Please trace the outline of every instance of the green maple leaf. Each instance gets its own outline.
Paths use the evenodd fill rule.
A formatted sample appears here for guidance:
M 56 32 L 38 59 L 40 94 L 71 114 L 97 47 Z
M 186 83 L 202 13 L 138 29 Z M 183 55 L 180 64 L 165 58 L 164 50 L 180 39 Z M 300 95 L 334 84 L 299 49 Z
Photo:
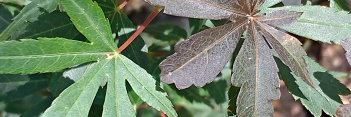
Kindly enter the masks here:
M 37 73 L 54 72 L 80 64 L 88 62 L 96 62 L 89 65 L 79 80 L 66 89 L 55 99 L 50 107 L 44 112 L 42 116 L 88 116 L 89 110 L 93 102 L 95 96 L 102 82 L 107 81 L 107 92 L 103 112 L 103 116 L 136 116 L 136 112 L 132 105 L 127 94 L 126 82 L 128 82 L 136 94 L 147 103 L 158 110 L 164 111 L 169 116 L 174 117 L 178 115 L 173 108 L 172 103 L 167 99 L 166 94 L 156 90 L 155 79 L 143 69 L 117 51 L 117 46 L 112 35 L 112 31 L 108 20 L 106 19 L 102 10 L 97 3 L 90 0 L 61 0 L 60 3 L 64 8 L 78 31 L 82 33 L 90 42 L 84 42 L 60 38 L 22 39 L 18 41 L 6 41 L 0 43 L 0 73 L 5 74 L 28 74 Z

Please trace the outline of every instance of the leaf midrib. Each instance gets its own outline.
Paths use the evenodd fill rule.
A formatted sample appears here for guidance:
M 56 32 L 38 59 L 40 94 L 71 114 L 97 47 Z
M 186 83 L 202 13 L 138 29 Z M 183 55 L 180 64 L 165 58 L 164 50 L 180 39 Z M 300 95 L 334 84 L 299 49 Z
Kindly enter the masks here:
M 259 19 L 260 22 L 267 21 L 275 20 L 286 19 L 290 17 L 295 17 L 296 15 L 291 14 L 293 15 L 288 15 L 281 17 L 282 16 L 278 17 L 271 17 L 266 19 L 260 20 Z
M 334 23 L 329 23 L 315 20 L 311 20 L 302 18 L 297 21 L 298 22 L 306 23 L 315 24 L 322 25 L 335 27 L 346 28 L 351 29 L 351 25 L 342 25 Z
M 61 53 L 45 54 L 30 55 L 26 55 L 12 56 L 0 56 L 0 60 L 3 59 L 23 59 L 30 58 L 28 59 L 35 58 L 42 58 L 49 57 L 64 56 L 70 55 L 74 56 L 81 55 L 103 55 L 112 54 L 115 52 L 70 52 L 66 53 Z
M 77 101 L 82 95 L 86 90 L 86 89 L 88 86 L 89 85 L 84 85 L 85 87 L 83 88 L 81 93 L 79 93 L 77 98 L 73 100 L 75 101 L 74 102 L 69 108 L 68 110 L 67 108 L 67 111 L 64 115 L 64 117 L 67 117 L 67 115 L 71 110 L 74 105 L 77 105 Z M 102 68 L 103 70 L 106 65 L 107 63 L 108 65 L 109 61 L 105 61 L 107 62 L 103 64 L 98 70 L 87 84 L 89 84 L 94 83 L 92 84 L 96 83 L 91 81 L 95 81 L 94 78 L 96 78 L 97 75 L 100 71 L 101 73 Z M 73 92 L 71 90 L 67 95 Z M 92 66 L 91 68 L 89 68 L 89 70 L 93 68 Z M 97 64 L 96 62 L 95 66 Z M 88 69 L 86 70 L 87 72 L 88 70 Z M 81 80 L 83 80 L 82 78 Z
M 181 69 L 193 60 L 193 59 L 198 57 L 209 50 L 210 49 L 212 48 L 221 41 L 222 41 L 227 38 L 224 38 L 228 36 L 231 34 L 236 30 L 237 30 L 241 27 L 247 24 L 247 22 L 246 24 L 247 20 L 242 21 L 237 27 L 236 27 L 229 31 L 224 35 L 220 38 L 218 39 L 207 47 L 207 48 L 202 51 L 195 56 L 190 59 L 185 63 L 178 68 L 170 72 L 175 72 Z M 233 23 L 232 21 L 231 23 Z
M 40 32 L 27 36 L 25 36 L 31 38 L 39 35 L 42 34 L 49 32 L 54 32 L 54 30 L 56 30 L 67 27 L 71 25 L 72 25 L 72 23 L 68 23 L 66 24 L 52 28 L 51 29 Z
M 271 35 L 271 36 L 275 38 L 275 39 L 271 39 L 269 40 L 276 41 L 283 47 L 285 51 L 289 53 L 288 55 L 292 57 L 293 58 L 293 62 L 298 65 L 298 69 L 299 67 L 298 71 L 304 73 L 300 75 L 304 75 L 302 76 L 298 76 L 301 77 L 303 79 L 310 80 L 308 76 L 308 73 L 305 73 L 308 71 L 304 71 L 302 65 L 298 62 L 296 56 L 295 58 L 294 54 L 290 53 L 292 52 L 284 46 L 282 44 L 279 40 L 276 39 L 277 38 L 276 35 L 272 34 L 271 31 L 267 30 L 265 27 L 259 26 Z M 258 23 L 260 25 L 264 25 L 266 24 Z M 287 63 L 283 61 L 284 65 L 285 64 Z M 288 65 L 290 69 L 293 68 L 291 67 Z M 299 74 L 294 73 L 297 75 Z M 311 83 L 313 83 L 312 80 Z M 268 25 L 267 26 L 268 28 Z
M 258 93 L 258 89 L 259 81 L 258 82 L 259 76 L 258 77 L 260 69 L 260 63 L 259 65 L 260 59 L 260 55 L 259 55 L 260 53 L 258 45 L 259 42 L 258 41 L 257 34 L 256 36 L 257 31 L 254 26 L 255 21 L 254 23 L 253 21 L 252 26 L 253 27 L 251 27 L 254 34 L 253 35 L 254 38 L 255 52 L 256 59 L 254 60 L 256 61 L 255 64 L 256 64 L 255 67 L 256 71 L 255 69 L 255 97 L 254 101 L 255 99 L 254 104 L 254 115 L 255 115 L 258 113 L 256 112 L 257 108 L 257 99 L 256 101 L 259 91 Z
M 11 23 L 4 18 L 5 17 L 0 16 L 0 20 L 4 21 L 6 24 L 10 24 Z
M 75 2 L 77 0 L 70 0 L 73 5 L 76 6 L 79 11 L 83 13 L 84 14 L 82 14 L 89 23 L 90 25 L 91 23 L 91 27 L 93 27 L 98 33 L 96 34 L 100 36 L 98 37 L 102 37 L 102 39 L 100 39 L 107 47 L 108 45 L 110 49 L 114 51 L 115 51 L 114 47 L 112 46 L 111 48 L 111 44 L 107 41 L 110 39 L 113 39 L 111 38 L 107 38 L 111 36 L 104 35 L 101 33 L 102 29 L 100 29 L 99 25 L 95 24 L 97 23 L 93 21 L 92 20 L 82 7 L 80 6 Z M 94 39 L 88 39 L 91 40 L 96 40 Z M 93 43 L 95 42 L 93 41 L 92 41 Z M 96 5 L 95 3 L 94 5 Z

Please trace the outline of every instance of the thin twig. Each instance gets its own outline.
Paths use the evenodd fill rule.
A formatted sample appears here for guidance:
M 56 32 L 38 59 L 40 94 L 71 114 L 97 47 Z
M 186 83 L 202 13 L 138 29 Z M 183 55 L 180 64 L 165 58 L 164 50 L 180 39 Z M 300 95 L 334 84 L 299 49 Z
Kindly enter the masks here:
M 119 52 L 121 52 L 133 42 L 143 31 L 150 23 L 157 15 L 163 8 L 164 7 L 156 7 L 154 10 L 143 23 L 136 31 L 137 32 L 134 32 L 132 36 L 128 38 L 128 40 L 122 45 L 118 48 Z

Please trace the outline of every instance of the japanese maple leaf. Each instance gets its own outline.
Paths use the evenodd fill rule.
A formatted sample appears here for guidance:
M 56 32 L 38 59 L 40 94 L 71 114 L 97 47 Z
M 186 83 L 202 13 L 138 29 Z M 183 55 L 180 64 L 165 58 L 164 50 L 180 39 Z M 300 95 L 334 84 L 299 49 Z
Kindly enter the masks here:
M 227 19 L 232 22 L 223 25 L 205 30 L 191 36 L 186 40 L 175 45 L 175 53 L 167 58 L 160 64 L 161 72 L 161 80 L 166 83 L 174 83 L 178 89 L 182 89 L 187 88 L 193 85 L 201 87 L 208 83 L 212 82 L 230 59 L 242 35 L 246 30 L 245 37 L 246 37 L 233 66 L 232 84 L 241 87 L 237 102 L 238 108 L 237 116 L 251 117 L 252 116 L 272 116 L 273 108 L 271 102 L 272 99 L 277 99 L 280 97 L 279 86 L 278 69 L 273 58 L 273 50 L 277 53 L 278 57 L 292 70 L 294 74 L 301 78 L 307 83 L 313 87 L 313 84 L 309 77 L 305 62 L 303 56 L 307 55 L 302 47 L 300 42 L 294 37 L 286 33 L 275 28 L 277 25 L 286 25 L 293 22 L 300 17 L 301 13 L 293 11 L 281 10 L 265 14 L 260 14 L 259 9 L 264 0 L 145 0 L 154 5 L 165 6 L 164 12 L 167 14 L 186 17 L 216 20 L 223 19 Z

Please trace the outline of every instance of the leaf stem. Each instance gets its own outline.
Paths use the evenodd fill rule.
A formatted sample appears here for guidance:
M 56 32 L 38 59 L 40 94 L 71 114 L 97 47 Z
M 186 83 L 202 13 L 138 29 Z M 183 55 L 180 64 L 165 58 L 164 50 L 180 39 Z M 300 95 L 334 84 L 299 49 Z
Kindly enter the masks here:
M 138 26 L 138 30 L 137 28 L 136 32 L 134 32 L 132 36 L 128 38 L 128 40 L 122 45 L 118 48 L 119 52 L 121 52 L 133 42 L 143 31 L 150 23 L 157 15 L 163 8 L 164 7 L 161 7 L 157 6 L 153 11 L 147 18 L 139 28 Z
M 119 11 L 125 7 L 128 3 L 128 0 L 123 0 L 123 1 L 118 7 L 117 6 L 115 10 L 118 11 Z

